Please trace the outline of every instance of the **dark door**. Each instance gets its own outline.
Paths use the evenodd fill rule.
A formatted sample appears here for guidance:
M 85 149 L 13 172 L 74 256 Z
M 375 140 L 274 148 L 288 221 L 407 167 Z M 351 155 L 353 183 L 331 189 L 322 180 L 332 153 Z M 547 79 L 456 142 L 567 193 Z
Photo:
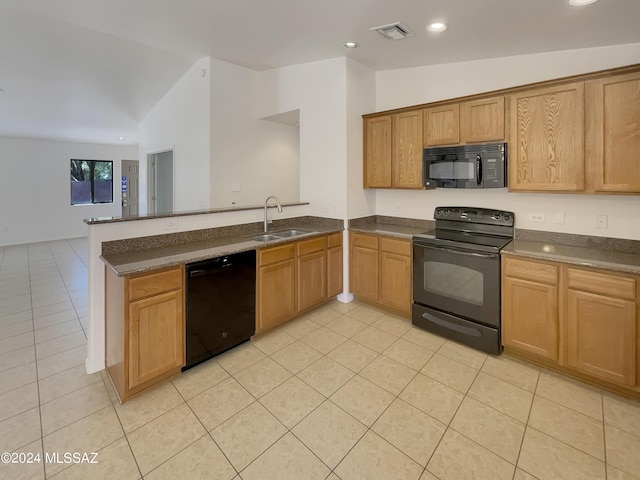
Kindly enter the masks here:
M 122 160 L 122 186 L 121 191 L 122 211 L 121 216 L 124 217 L 139 216 L 139 162 L 136 160 Z

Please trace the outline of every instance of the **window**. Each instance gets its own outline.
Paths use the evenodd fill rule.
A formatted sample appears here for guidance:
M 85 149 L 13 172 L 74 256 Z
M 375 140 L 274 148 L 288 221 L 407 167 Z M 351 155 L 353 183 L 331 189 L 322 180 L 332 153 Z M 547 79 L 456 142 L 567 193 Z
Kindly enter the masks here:
M 71 184 L 71 205 L 82 204 L 113 203 L 113 161 L 80 160 L 72 159 L 70 162 Z

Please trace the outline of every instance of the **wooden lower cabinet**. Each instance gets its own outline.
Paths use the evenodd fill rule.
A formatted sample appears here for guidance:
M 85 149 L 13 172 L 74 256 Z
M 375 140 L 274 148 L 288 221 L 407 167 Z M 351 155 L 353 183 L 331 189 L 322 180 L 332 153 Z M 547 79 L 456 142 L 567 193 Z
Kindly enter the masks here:
M 503 257 L 502 262 L 502 339 L 504 347 L 512 347 L 548 360 L 558 361 L 558 266 L 549 263 L 525 260 L 517 258 Z
M 378 250 L 354 245 L 351 251 L 351 289 L 353 294 L 362 298 L 374 301 L 378 300 L 378 287 L 379 283 L 378 270 Z
M 258 251 L 257 286 L 256 334 L 261 334 L 278 326 L 294 318 L 299 315 L 324 303 L 333 295 L 342 292 L 342 267 L 341 263 L 342 233 L 325 236 L 316 237 L 306 240 L 301 240 L 262 249 Z M 339 266 L 335 259 L 341 260 Z M 331 293 L 340 288 L 340 292 Z
M 382 304 L 395 310 L 410 313 L 412 301 L 412 247 L 410 241 L 404 240 L 385 238 L 380 238 L 380 275 L 379 300 Z
M 336 296 L 343 292 L 343 256 L 342 233 L 329 235 L 327 239 L 327 295 L 329 299 Z
M 109 270 L 106 270 L 106 321 L 105 326 L 106 368 L 120 401 L 124 402 L 133 396 L 180 372 L 185 363 L 184 267 L 176 267 L 157 272 L 126 277 L 119 277 Z
M 151 381 L 167 373 L 180 369 L 184 364 L 184 343 L 183 296 L 182 291 L 172 291 L 129 303 L 129 380 L 128 388 L 132 389 Z
M 504 277 L 502 288 L 502 337 L 504 346 L 510 346 L 553 361 L 558 361 L 558 328 L 557 287 L 518 278 Z
M 636 320 L 635 283 L 634 279 L 569 268 L 567 273 L 569 286 L 566 298 L 566 362 L 568 366 L 579 371 L 616 384 L 631 386 L 636 385 L 636 341 L 637 337 Z M 580 290 L 571 286 L 576 278 L 587 281 Z M 625 295 L 632 296 L 633 300 L 618 297 L 625 296 L 624 284 L 631 284 Z M 619 286 L 619 290 L 611 291 L 611 287 Z
M 260 250 L 258 254 L 257 289 L 257 319 L 256 332 L 262 332 L 275 327 L 293 318 L 296 312 L 295 251 L 295 244 L 292 243 Z
M 297 251 L 297 312 L 302 312 L 325 302 L 327 298 L 326 253 L 326 238 L 322 237 L 298 243 L 296 247 Z
M 578 268 L 560 263 L 525 260 L 503 255 L 502 312 L 502 332 L 505 349 L 515 354 L 612 389 L 640 397 L 640 378 L 638 371 L 640 362 L 638 316 L 640 299 L 638 277 L 596 269 Z
M 412 267 L 411 240 L 393 239 L 382 236 L 350 232 L 350 267 L 351 291 L 357 298 L 374 303 L 405 315 L 410 314 L 412 299 Z

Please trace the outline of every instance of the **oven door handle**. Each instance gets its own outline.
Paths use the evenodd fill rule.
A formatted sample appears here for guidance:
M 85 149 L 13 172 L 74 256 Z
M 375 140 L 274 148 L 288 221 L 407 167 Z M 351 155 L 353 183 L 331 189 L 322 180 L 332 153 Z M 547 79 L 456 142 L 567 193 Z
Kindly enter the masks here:
M 426 244 L 416 241 L 413 245 L 423 248 L 448 252 L 451 253 L 477 257 L 494 259 L 498 258 L 498 254 L 474 252 L 466 250 L 448 247 L 443 247 Z

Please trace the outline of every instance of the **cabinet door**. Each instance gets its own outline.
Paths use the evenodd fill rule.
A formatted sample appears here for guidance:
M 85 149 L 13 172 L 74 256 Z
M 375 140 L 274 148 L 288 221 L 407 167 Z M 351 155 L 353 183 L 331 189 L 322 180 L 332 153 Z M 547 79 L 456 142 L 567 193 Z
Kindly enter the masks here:
M 380 287 L 379 298 L 380 302 L 392 308 L 405 312 L 411 312 L 412 295 L 411 258 L 407 256 L 389 252 L 383 251 L 380 254 Z
M 328 297 L 333 297 L 339 295 L 343 290 L 343 254 L 342 245 L 327 249 L 327 293 Z
M 258 322 L 257 329 L 259 333 L 280 325 L 294 316 L 296 312 L 295 297 L 295 261 L 292 259 L 261 267 L 258 270 Z
M 505 138 L 505 122 L 504 97 L 498 97 L 461 103 L 461 140 L 466 143 L 477 142 L 484 142 L 502 140 Z
M 608 381 L 627 386 L 635 386 L 636 366 L 636 306 L 634 302 L 575 290 L 568 290 L 566 327 L 567 337 L 567 363 L 572 368 Z
M 303 311 L 324 302 L 327 298 L 326 293 L 326 259 L 325 250 L 298 257 L 297 262 L 297 273 L 298 277 L 297 300 L 298 311 Z
M 558 357 L 558 310 L 557 287 L 521 279 L 508 277 L 504 277 L 502 288 L 502 337 L 503 345 L 516 348 L 521 351 L 531 353 L 550 360 L 557 361 Z
M 129 390 L 181 367 L 185 364 L 184 338 L 185 328 L 183 317 L 183 298 L 182 291 L 172 291 L 129 303 L 128 341 L 129 347 Z
M 372 300 L 378 300 L 378 250 L 359 246 L 353 244 L 351 252 L 351 276 L 351 290 L 355 295 Z
M 637 156 L 640 151 L 640 72 L 595 80 L 586 83 L 587 145 L 588 163 L 593 181 L 590 189 L 597 192 L 615 192 L 640 193 L 640 162 Z
M 424 136 L 425 142 L 425 146 L 450 145 L 460 143 L 459 124 L 459 104 L 453 104 L 444 106 L 429 108 L 425 109 L 424 114 L 424 127 L 425 131 Z
M 509 189 L 515 191 L 582 191 L 584 187 L 584 128 L 583 83 L 576 83 L 566 85 L 526 91 L 512 95 L 510 101 L 510 116 L 511 122 L 508 160 L 509 182 Z
M 392 118 L 390 114 L 385 116 L 369 118 L 364 119 L 364 188 L 387 187 L 391 187 L 392 183 L 391 173 L 392 153 L 392 139 L 391 135 L 392 127 Z
M 422 188 L 422 162 L 423 142 L 422 138 L 423 130 L 423 118 L 422 110 L 407 112 L 393 115 L 392 129 L 393 135 L 392 184 L 393 188 Z

